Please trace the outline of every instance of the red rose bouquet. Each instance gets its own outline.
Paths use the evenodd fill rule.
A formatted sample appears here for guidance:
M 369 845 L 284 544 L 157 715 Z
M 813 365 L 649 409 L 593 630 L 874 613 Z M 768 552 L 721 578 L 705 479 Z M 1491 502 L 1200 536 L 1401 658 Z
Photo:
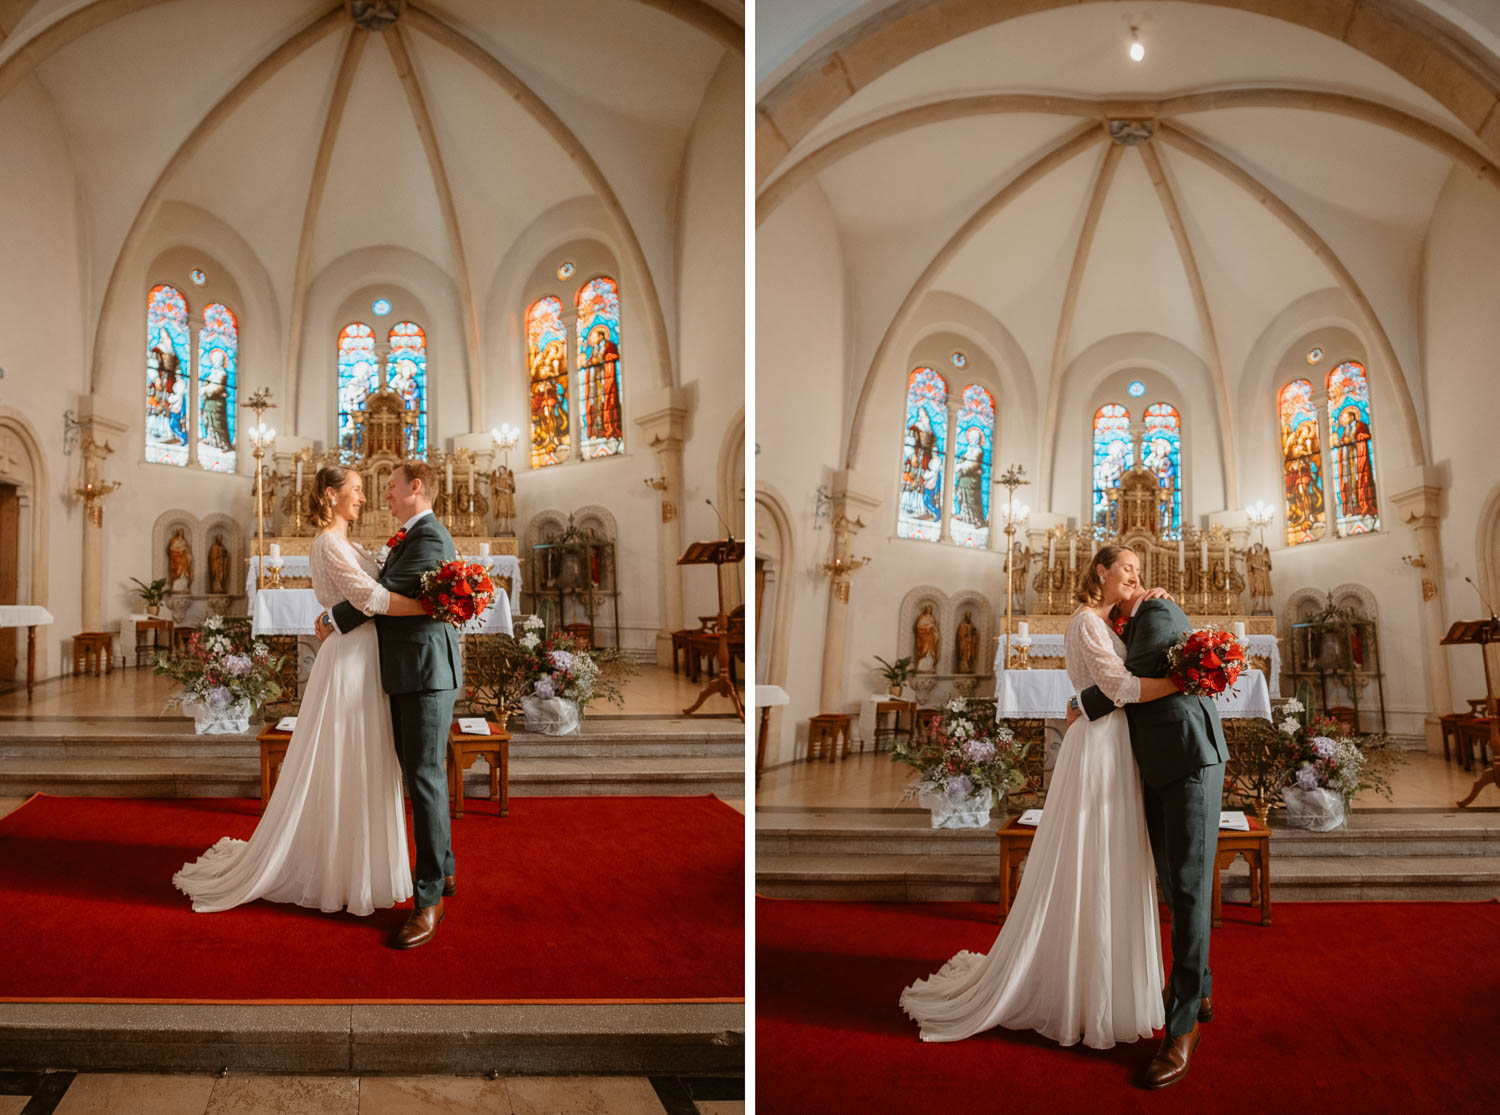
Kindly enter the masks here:
M 1221 629 L 1205 628 L 1182 635 L 1168 651 L 1171 679 L 1181 691 L 1190 695 L 1213 697 L 1233 686 L 1247 665 L 1246 648 L 1232 633 Z
M 461 628 L 479 615 L 492 603 L 495 589 L 485 565 L 455 560 L 422 574 L 422 605 L 426 615 Z

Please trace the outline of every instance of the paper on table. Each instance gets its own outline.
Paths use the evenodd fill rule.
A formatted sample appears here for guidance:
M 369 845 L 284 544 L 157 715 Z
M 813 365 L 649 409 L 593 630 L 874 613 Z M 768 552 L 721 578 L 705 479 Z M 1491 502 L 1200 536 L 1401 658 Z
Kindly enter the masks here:
M 1022 825 L 1033 826 L 1038 826 L 1042 815 L 1042 809 L 1028 809 L 1023 812 L 1018 819 L 1018 823 Z
M 276 725 L 276 730 L 281 731 L 290 732 L 295 730 L 297 720 L 297 716 L 287 716 L 281 718 Z
M 1224 811 L 1220 813 L 1219 830 L 1250 831 L 1247 815 L 1242 811 Z
M 461 734 L 487 735 L 491 734 L 486 720 L 482 718 L 459 718 L 457 721 Z

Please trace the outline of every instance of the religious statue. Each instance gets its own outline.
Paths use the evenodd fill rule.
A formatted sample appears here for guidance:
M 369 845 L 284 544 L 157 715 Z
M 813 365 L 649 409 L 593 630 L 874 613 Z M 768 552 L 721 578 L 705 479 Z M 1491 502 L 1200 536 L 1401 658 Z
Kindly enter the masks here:
M 933 613 L 933 604 L 925 604 L 914 626 L 914 648 L 913 655 L 916 671 L 920 673 L 932 673 L 936 671 L 939 656 L 940 636 L 940 627 Z
M 223 535 L 220 533 L 215 535 L 208 554 L 209 585 L 208 590 L 210 594 L 219 595 L 227 594 L 229 574 L 229 553 L 223 542 Z
M 1028 547 L 1023 541 L 1017 540 L 1013 546 L 1007 571 L 1010 579 L 1010 589 L 1013 600 L 1017 606 L 1025 599 L 1026 579 L 1030 563 L 1030 555 Z
M 1257 542 L 1250 547 L 1246 556 L 1246 563 L 1253 614 L 1270 614 L 1269 601 L 1272 591 L 1270 576 L 1272 565 L 1269 549 L 1261 543 Z
M 174 593 L 186 593 L 190 591 L 192 574 L 193 558 L 190 545 L 185 536 L 184 528 L 178 527 L 168 544 L 168 560 L 171 588 Z
M 495 517 L 505 523 L 507 530 L 516 513 L 514 494 L 515 490 L 515 474 L 509 467 L 502 465 L 492 474 L 491 493 Z
M 958 627 L 956 639 L 956 672 L 960 674 L 973 674 L 978 641 L 978 631 L 972 620 L 972 612 L 966 611 Z

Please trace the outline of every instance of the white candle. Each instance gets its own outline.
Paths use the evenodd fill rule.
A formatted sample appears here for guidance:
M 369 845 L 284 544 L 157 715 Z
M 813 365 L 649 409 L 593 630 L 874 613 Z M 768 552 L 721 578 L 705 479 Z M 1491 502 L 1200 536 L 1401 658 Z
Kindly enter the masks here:
M 303 462 L 300 458 L 296 461 L 295 476 L 295 488 L 296 492 L 300 493 L 302 487 L 303 471 Z
M 489 542 L 486 541 L 479 544 L 479 552 L 481 557 L 489 557 L 491 553 L 491 546 Z
M 1226 573 L 1229 571 L 1231 560 L 1231 545 L 1230 538 L 1226 535 L 1224 543 L 1224 561 Z
M 450 461 L 445 464 L 445 490 L 450 496 L 452 489 L 452 463 Z
M 1069 546 L 1069 568 L 1076 568 L 1077 564 L 1077 535 L 1070 537 Z
M 1244 641 L 1246 637 L 1246 625 L 1243 621 L 1238 621 L 1233 624 L 1233 633 L 1238 640 Z
M 272 543 L 269 547 L 270 557 L 273 560 L 279 560 L 280 556 L 280 549 L 279 544 Z
M 1027 621 L 1020 621 L 1017 626 L 1017 633 L 1020 638 L 1029 638 L 1029 625 Z
M 1051 568 L 1054 563 L 1056 537 L 1053 535 L 1049 535 L 1048 558 L 1048 567 Z
M 1177 568 L 1180 573 L 1185 570 L 1185 545 L 1183 539 L 1178 538 Z
M 1200 568 L 1202 572 L 1208 572 L 1208 551 L 1206 538 L 1200 538 Z

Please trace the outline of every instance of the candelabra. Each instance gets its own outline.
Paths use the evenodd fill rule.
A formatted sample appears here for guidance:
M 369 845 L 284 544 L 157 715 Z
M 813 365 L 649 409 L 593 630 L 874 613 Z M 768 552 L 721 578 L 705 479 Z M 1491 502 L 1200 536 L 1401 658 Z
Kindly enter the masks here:
M 253 394 L 245 405 L 256 413 L 256 424 L 248 432 L 252 445 L 252 454 L 255 461 L 255 494 L 257 525 L 255 552 L 257 560 L 258 588 L 265 589 L 265 558 L 263 553 L 264 535 L 264 474 L 262 460 L 275 444 L 276 431 L 264 425 L 263 414 L 266 409 L 274 409 L 275 404 L 270 401 L 270 391 L 263 387 Z
M 1250 524 L 1256 528 L 1258 533 L 1257 539 L 1260 544 L 1264 545 L 1264 530 L 1274 519 L 1274 508 L 1262 501 L 1258 500 L 1247 509 L 1247 514 Z
M 855 557 L 835 554 L 832 559 L 822 564 L 822 571 L 831 576 L 833 590 L 837 598 L 842 602 L 847 603 L 849 599 L 849 575 L 868 564 L 872 560 L 868 557 Z
M 1015 502 L 1015 488 L 1029 484 L 1025 477 L 1024 467 L 1012 464 L 995 482 L 1008 488 L 1008 496 L 1004 530 L 1008 555 L 1007 566 L 1014 561 L 1014 537 L 1019 523 L 1025 520 L 1030 510 L 1023 504 L 1018 508 Z M 1012 668 L 1011 634 L 1013 601 L 1012 576 L 1007 572 L 1006 583 L 1006 640 L 1004 660 L 1006 670 Z
M 499 428 L 492 428 L 491 435 L 494 446 L 502 455 L 502 460 L 504 467 L 509 468 L 508 459 L 508 453 L 519 445 L 521 431 L 507 423 L 503 423 Z

